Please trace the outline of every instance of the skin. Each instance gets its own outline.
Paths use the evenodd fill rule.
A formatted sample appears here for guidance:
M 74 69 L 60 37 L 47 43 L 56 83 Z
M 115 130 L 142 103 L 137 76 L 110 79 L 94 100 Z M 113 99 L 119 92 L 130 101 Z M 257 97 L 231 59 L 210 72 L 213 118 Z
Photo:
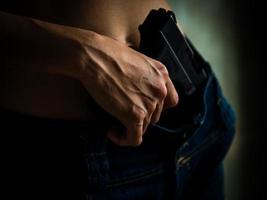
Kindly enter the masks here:
M 142 137 L 150 123 L 155 123 L 159 120 L 162 110 L 175 106 L 178 102 L 178 95 L 169 77 L 165 65 L 136 51 L 139 45 L 140 39 L 138 27 L 144 20 L 151 9 L 165 8 L 170 9 L 169 5 L 164 0 L 111 0 L 101 0 L 59 1 L 38 1 L 38 4 L 29 0 L 20 5 L 20 1 L 14 1 L 8 9 L 0 9 L 0 23 L 3 28 L 0 32 L 2 46 L 0 50 L 1 55 L 0 70 L 0 106 L 12 110 L 37 116 L 58 119 L 94 121 L 95 117 L 92 111 L 92 104 L 87 105 L 89 97 L 93 98 L 102 108 L 115 117 L 127 128 L 124 137 L 117 133 L 110 131 L 107 136 L 116 144 L 124 146 L 134 146 L 142 144 Z

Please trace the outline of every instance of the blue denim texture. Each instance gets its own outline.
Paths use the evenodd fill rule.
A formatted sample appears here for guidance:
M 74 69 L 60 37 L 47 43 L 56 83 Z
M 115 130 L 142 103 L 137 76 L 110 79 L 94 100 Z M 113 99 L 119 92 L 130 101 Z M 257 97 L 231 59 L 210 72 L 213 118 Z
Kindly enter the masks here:
M 150 127 L 145 135 L 143 144 L 138 147 L 119 147 L 108 141 L 105 135 L 106 128 L 101 124 L 89 124 L 77 121 L 57 121 L 29 116 L 4 110 L 0 110 L 1 129 L 2 163 L 1 186 L 7 199 L 23 198 L 28 199 L 85 199 L 136 200 L 141 199 L 162 200 L 169 199 L 220 200 L 224 199 L 223 182 L 223 160 L 233 140 L 235 129 L 235 116 L 234 112 L 223 95 L 222 90 L 214 74 L 210 71 L 209 79 L 203 86 L 199 94 L 199 102 L 188 118 L 189 123 L 184 126 L 180 126 L 178 116 L 172 116 L 174 123 L 168 124 L 161 123 Z M 176 119 L 178 126 L 174 127 Z

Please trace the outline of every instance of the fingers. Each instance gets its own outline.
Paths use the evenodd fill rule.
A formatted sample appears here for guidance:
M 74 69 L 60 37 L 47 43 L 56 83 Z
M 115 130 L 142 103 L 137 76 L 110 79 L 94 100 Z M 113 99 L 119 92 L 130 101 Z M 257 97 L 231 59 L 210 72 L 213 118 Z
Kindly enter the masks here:
M 122 134 L 114 130 L 109 130 L 107 137 L 113 142 L 118 145 L 123 146 L 137 146 L 141 144 L 143 135 L 146 131 L 148 126 L 152 123 L 157 123 L 159 120 L 163 109 L 169 108 L 177 105 L 179 99 L 175 88 L 171 80 L 170 80 L 168 72 L 165 66 L 159 62 L 156 61 L 151 64 L 153 70 L 145 76 L 146 78 L 141 84 L 133 87 L 134 88 L 140 88 L 136 93 L 135 89 L 130 91 L 135 91 L 131 95 L 126 97 L 132 101 L 119 107 L 125 107 L 123 115 L 117 116 L 119 120 L 125 125 L 125 130 Z M 134 104 L 129 110 L 129 104 Z M 138 80 L 136 83 L 139 84 Z
M 169 76 L 169 74 L 167 69 L 161 62 L 157 61 L 156 62 L 155 60 L 154 65 L 160 72 L 164 78 L 170 77 Z
M 124 133 L 119 133 L 114 130 L 109 130 L 109 133 L 108 131 L 107 136 L 111 141 L 120 146 L 139 146 L 142 142 L 143 128 L 143 124 L 141 123 L 136 123 L 129 127 L 128 127 Z
M 168 93 L 166 97 L 164 102 L 164 106 L 163 109 L 165 109 L 173 107 L 177 105 L 179 101 L 179 97 L 177 92 L 171 80 L 170 79 L 169 77 L 168 80 L 166 83 L 166 85 Z
M 134 105 L 126 118 L 130 118 L 127 120 L 123 119 L 120 121 L 125 121 L 124 125 L 126 126 L 125 131 L 124 133 L 117 133 L 116 131 L 112 130 L 111 130 L 107 133 L 107 137 L 113 142 L 118 145 L 123 146 L 137 146 L 141 144 L 142 143 L 142 139 L 144 123 L 146 122 L 145 118 L 147 118 L 147 112 L 142 108 L 135 105 Z
M 143 127 L 143 134 L 146 132 L 147 128 L 148 127 L 150 123 L 154 123 L 152 122 L 151 121 L 153 114 L 155 111 L 157 107 L 157 103 L 149 102 L 147 106 L 147 111 L 148 111 L 146 116 L 144 120 Z
M 178 104 L 179 98 L 179 97 L 175 88 L 171 80 L 170 79 L 167 69 L 163 64 L 159 62 L 155 62 L 155 65 L 157 68 L 161 73 L 165 81 L 165 83 L 167 94 L 165 95 L 164 104 L 163 108 L 165 109 L 176 106 Z
M 163 109 L 164 101 L 163 101 L 159 103 L 158 103 L 154 112 L 151 118 L 151 124 L 154 124 L 158 122 L 159 120 Z
M 163 106 L 163 101 L 159 104 L 148 103 L 147 110 L 149 111 L 145 112 L 142 108 L 135 107 L 134 109 L 135 115 L 134 120 L 131 120 L 124 132 L 119 132 L 114 129 L 109 131 L 106 136 L 113 142 L 118 145 L 123 146 L 137 146 L 141 144 L 143 135 L 146 131 L 150 123 L 155 123 L 159 120 L 160 116 Z M 134 123 L 131 122 L 134 121 Z

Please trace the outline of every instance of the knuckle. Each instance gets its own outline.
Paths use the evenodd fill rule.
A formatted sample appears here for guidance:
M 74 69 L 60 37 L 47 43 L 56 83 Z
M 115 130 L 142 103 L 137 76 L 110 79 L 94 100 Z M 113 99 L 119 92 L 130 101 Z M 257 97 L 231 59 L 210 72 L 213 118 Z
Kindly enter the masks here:
M 144 119 L 146 115 L 145 111 L 139 107 L 135 105 L 133 105 L 132 108 L 132 115 L 134 122 L 141 123 Z
M 104 77 L 102 73 L 96 73 L 94 77 L 94 79 L 97 83 L 102 84 L 104 83 Z
M 147 106 L 147 109 L 149 113 L 153 113 L 156 108 L 156 103 L 154 102 L 149 102 Z
M 157 87 L 157 92 L 158 96 L 160 99 L 164 99 L 167 95 L 168 91 L 167 93 L 167 89 L 165 83 L 161 82 L 160 81 Z
M 156 61 L 156 66 L 157 68 L 161 73 L 164 77 L 169 75 L 168 71 L 165 65 L 158 61 Z

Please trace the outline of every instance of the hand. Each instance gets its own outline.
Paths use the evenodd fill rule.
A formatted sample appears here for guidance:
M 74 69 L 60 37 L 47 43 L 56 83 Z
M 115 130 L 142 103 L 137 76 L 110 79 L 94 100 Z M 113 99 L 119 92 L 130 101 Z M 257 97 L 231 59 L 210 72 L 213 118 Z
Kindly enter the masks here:
M 0 12 L 0 19 L 4 26 L 2 34 L 10 40 L 7 46 L 4 40 L 3 53 L 7 52 L 4 56 L 8 61 L 12 61 L 11 67 L 17 65 L 26 69 L 35 70 L 46 73 L 59 74 L 80 80 L 88 92 L 101 107 L 116 118 L 126 127 L 126 134 L 116 134 L 113 132 L 108 133 L 108 137 L 114 142 L 119 145 L 139 145 L 142 141 L 142 137 L 150 123 L 156 123 L 159 119 L 163 109 L 176 105 L 178 101 L 178 96 L 170 79 L 167 71 L 164 65 L 134 50 L 119 42 L 91 31 L 87 31 L 82 29 L 45 22 L 31 18 L 21 17 Z M 20 27 L 21 32 L 19 34 L 14 27 Z
M 84 62 L 80 79 L 83 85 L 94 99 L 101 107 L 120 121 L 126 128 L 126 133 L 120 134 L 110 131 L 108 134 L 109 139 L 119 145 L 128 145 L 135 146 L 141 144 L 143 135 L 150 123 L 156 123 L 159 119 L 163 108 L 168 108 L 174 106 L 178 103 L 178 95 L 169 77 L 167 70 L 163 64 L 127 47 L 126 45 L 107 37 L 99 35 L 94 41 L 98 44 L 93 47 L 84 43 L 85 53 L 83 59 Z
M 42 65 L 39 69 L 52 73 L 56 73 L 71 77 L 79 80 L 94 100 L 106 111 L 112 115 L 122 123 L 126 129 L 126 133 L 122 134 L 117 134 L 113 132 L 109 132 L 107 136 L 115 143 L 119 145 L 130 145 L 135 146 L 141 144 L 143 135 L 150 123 L 155 123 L 159 120 L 162 110 L 174 106 L 178 103 L 178 95 L 170 79 L 167 71 L 164 65 L 159 62 L 148 57 L 111 38 L 87 30 L 48 23 L 37 20 L 32 20 L 35 34 L 40 35 L 36 38 L 42 38 L 41 42 L 38 46 L 53 44 L 53 48 L 41 48 L 49 51 L 41 52 L 41 59 L 37 56 L 38 60 L 43 60 Z

